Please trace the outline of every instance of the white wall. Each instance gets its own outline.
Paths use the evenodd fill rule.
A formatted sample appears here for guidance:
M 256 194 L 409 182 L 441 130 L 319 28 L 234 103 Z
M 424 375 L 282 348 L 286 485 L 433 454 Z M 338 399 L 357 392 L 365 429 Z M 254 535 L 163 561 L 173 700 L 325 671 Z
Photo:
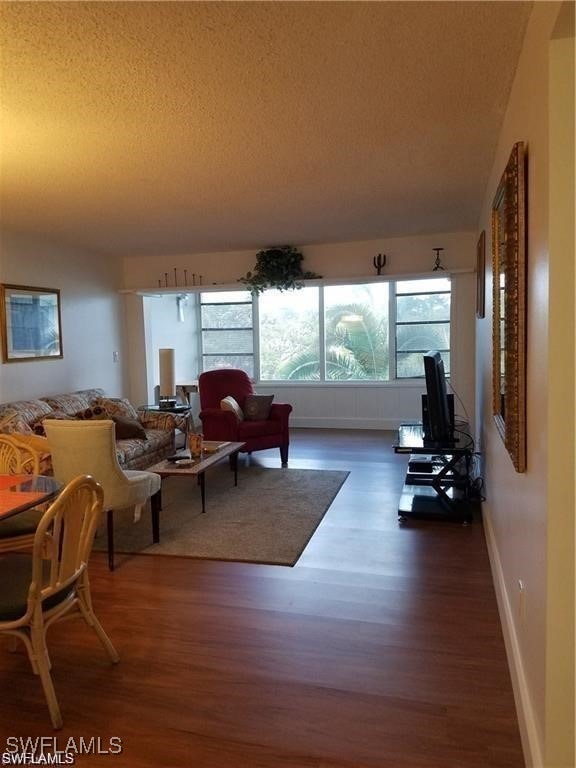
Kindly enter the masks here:
M 421 410 L 420 396 L 424 389 L 421 383 L 348 384 L 332 385 L 299 382 L 295 384 L 258 385 L 258 392 L 274 393 L 277 401 L 291 402 L 294 409 L 291 419 L 292 426 L 304 426 L 395 429 L 402 420 L 419 418 Z M 385 275 L 414 274 L 430 271 L 434 263 L 433 247 L 445 247 L 441 262 L 449 269 L 473 269 L 475 265 L 475 235 L 471 233 L 445 233 L 436 235 L 302 246 L 305 267 L 329 279 L 371 277 L 376 273 L 371 260 L 379 253 L 387 253 L 387 263 L 384 271 Z M 129 257 L 124 260 L 124 278 L 126 288 L 156 288 L 166 272 L 169 277 L 169 285 L 173 287 L 175 267 L 181 284 L 185 268 L 190 282 L 193 273 L 202 274 L 204 284 L 213 280 L 221 284 L 232 284 L 255 265 L 255 251 L 158 257 Z M 453 355 L 452 383 L 462 400 L 474 427 L 475 403 L 474 339 L 475 275 L 469 273 L 453 275 L 452 339 Z M 135 367 L 131 370 L 132 390 L 141 386 L 143 371 Z M 144 333 L 146 321 L 142 314 L 140 335 Z
M 121 261 L 45 242 L 35 242 L 24 237 L 2 232 L 2 258 L 0 262 L 0 279 L 2 283 L 53 288 L 58 288 L 61 292 L 63 359 L 0 364 L 0 403 L 92 387 L 101 387 L 111 395 L 123 395 L 124 371 L 123 318 L 118 290 L 121 282 Z M 113 351 L 119 352 L 119 362 L 113 362 Z
M 536 768 L 574 768 L 573 647 L 566 653 L 566 634 L 573 631 L 574 612 L 573 583 L 566 583 L 566 573 L 573 573 L 574 549 L 574 503 L 566 507 L 566 495 L 561 502 L 559 488 L 549 486 L 549 473 L 555 450 L 573 449 L 573 403 L 564 404 L 559 396 L 565 384 L 556 383 L 573 375 L 574 351 L 574 328 L 564 337 L 563 356 L 551 352 L 548 335 L 559 332 L 561 323 L 552 328 L 550 310 L 557 300 L 559 314 L 569 318 L 573 292 L 569 298 L 552 284 L 552 274 L 558 270 L 558 281 L 574 282 L 574 244 L 557 263 L 558 253 L 550 253 L 549 170 L 549 72 L 550 42 L 560 3 L 534 3 L 497 147 L 478 229 L 485 229 L 490 243 L 490 206 L 514 142 L 525 141 L 528 155 L 527 318 L 527 472 L 516 473 L 493 421 L 491 398 L 492 348 L 492 273 L 488 264 L 486 319 L 477 322 L 477 386 L 482 422 L 482 443 L 485 457 L 487 500 L 484 506 L 484 519 L 515 692 L 527 764 Z M 553 531 L 556 538 L 555 548 L 547 552 L 547 539 Z M 565 69 L 571 80 L 573 110 L 573 59 Z M 565 596 L 550 610 L 552 596 L 559 591 Z M 526 587 L 523 605 L 518 588 L 520 580 Z M 560 707 L 557 703 L 572 698 L 572 706 Z M 560 530 L 564 530 L 564 543 L 558 547 Z M 573 186 L 567 206 L 574 206 Z M 573 488 L 573 461 L 569 485 Z M 571 162 L 564 154 L 564 164 Z
M 160 297 L 144 297 L 144 314 L 147 319 L 147 340 L 148 402 L 153 403 L 154 388 L 159 382 L 159 360 L 158 349 L 163 348 L 173 348 L 175 352 L 175 375 L 177 384 L 193 383 L 198 377 L 199 366 L 197 313 L 193 296 L 189 299 L 183 309 L 183 321 L 179 320 L 177 298 L 174 294 Z

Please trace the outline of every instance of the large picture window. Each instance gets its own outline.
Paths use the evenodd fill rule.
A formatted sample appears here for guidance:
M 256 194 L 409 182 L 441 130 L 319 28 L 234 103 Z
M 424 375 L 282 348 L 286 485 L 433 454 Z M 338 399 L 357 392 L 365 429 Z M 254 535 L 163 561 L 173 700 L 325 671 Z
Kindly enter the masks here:
M 385 380 L 389 378 L 389 336 L 388 317 L 389 289 L 388 283 L 374 283 L 362 285 L 328 286 L 324 288 L 325 370 L 325 376 L 327 381 Z
M 319 287 L 306 287 L 299 290 L 281 292 L 274 290 L 266 291 L 258 297 L 259 331 L 260 380 L 320 380 L 319 307 Z
M 236 367 L 244 369 L 251 377 L 263 381 L 369 382 L 424 377 L 422 354 L 433 349 L 441 353 L 446 371 L 450 372 L 450 324 L 451 286 L 449 277 L 313 286 L 291 291 L 267 290 L 254 299 L 245 291 L 208 292 L 200 294 L 202 357 L 204 370 L 220 367 Z

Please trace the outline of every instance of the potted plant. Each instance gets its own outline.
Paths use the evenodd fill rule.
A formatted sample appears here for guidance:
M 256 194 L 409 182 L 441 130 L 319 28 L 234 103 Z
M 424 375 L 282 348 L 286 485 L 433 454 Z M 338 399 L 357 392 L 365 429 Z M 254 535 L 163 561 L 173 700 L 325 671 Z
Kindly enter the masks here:
M 254 270 L 249 272 L 238 281 L 249 286 L 252 294 L 258 294 L 269 288 L 274 288 L 280 290 L 298 289 L 303 287 L 302 280 L 322 277 L 310 271 L 303 271 L 302 267 L 303 255 L 294 246 L 284 245 L 261 250 L 256 255 L 256 264 Z

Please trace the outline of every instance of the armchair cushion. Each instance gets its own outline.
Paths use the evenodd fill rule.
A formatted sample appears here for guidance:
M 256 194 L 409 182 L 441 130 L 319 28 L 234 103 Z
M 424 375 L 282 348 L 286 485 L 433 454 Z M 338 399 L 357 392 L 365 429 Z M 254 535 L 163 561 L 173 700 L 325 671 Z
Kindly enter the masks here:
M 246 397 L 244 405 L 244 416 L 246 420 L 255 421 L 268 420 L 274 395 L 263 395 L 251 394 Z
M 220 401 L 220 408 L 223 410 L 228 411 L 233 413 L 240 422 L 244 419 L 244 414 L 242 409 L 233 396 L 227 396 Z
M 257 439 L 266 436 L 277 435 L 279 432 L 279 423 L 271 420 L 246 420 L 239 424 L 238 427 L 237 436 L 239 441 L 248 441 L 252 439 Z

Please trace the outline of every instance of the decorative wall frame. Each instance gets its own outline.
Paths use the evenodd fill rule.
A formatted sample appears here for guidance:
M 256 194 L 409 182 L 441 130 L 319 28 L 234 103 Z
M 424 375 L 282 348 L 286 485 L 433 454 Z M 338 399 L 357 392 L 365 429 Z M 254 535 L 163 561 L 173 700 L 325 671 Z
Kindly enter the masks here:
M 0 324 L 2 336 L 2 352 L 3 362 L 21 362 L 33 360 L 63 358 L 61 326 L 60 291 L 55 289 L 13 285 L 1 285 L 0 290 Z
M 503 439 L 517 472 L 524 472 L 526 468 L 526 185 L 526 158 L 523 142 L 515 144 L 497 189 L 492 208 L 493 311 L 493 412 L 496 425 Z
M 477 318 L 481 319 L 485 317 L 485 231 L 483 230 L 480 235 L 477 244 L 477 261 L 476 265 L 477 279 L 476 308 L 476 314 Z

